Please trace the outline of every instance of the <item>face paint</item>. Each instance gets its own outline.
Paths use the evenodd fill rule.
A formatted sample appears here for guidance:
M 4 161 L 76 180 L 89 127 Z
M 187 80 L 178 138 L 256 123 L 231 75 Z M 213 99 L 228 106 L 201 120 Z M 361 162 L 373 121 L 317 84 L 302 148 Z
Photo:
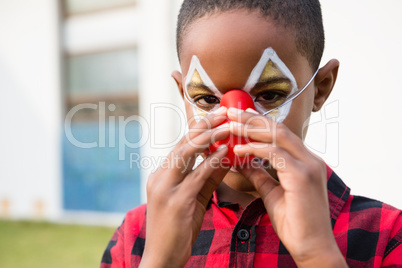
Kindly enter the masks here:
M 209 113 L 219 108 L 220 104 L 220 100 L 222 96 L 221 92 L 217 89 L 203 68 L 198 58 L 194 55 L 191 62 L 187 76 L 185 82 L 185 97 L 193 107 L 193 112 L 196 122 L 198 122 Z
M 245 85 L 244 90 L 250 94 L 255 102 L 256 110 L 262 114 L 267 115 L 276 121 L 281 122 L 285 119 L 290 109 L 291 103 L 284 105 L 284 104 L 290 95 L 297 90 L 297 85 L 295 79 L 290 71 L 280 59 L 272 48 L 268 48 L 264 52 L 256 66 L 252 71 L 248 80 Z
M 252 71 L 245 85 L 242 90 L 246 92 L 252 97 L 257 111 L 262 114 L 270 117 L 277 122 L 282 122 L 287 116 L 290 110 L 293 99 L 299 95 L 313 80 L 317 72 L 313 76 L 304 88 L 299 90 L 295 79 L 290 71 L 287 67 L 280 59 L 272 48 L 267 48 L 263 53 L 259 61 Z M 185 83 L 185 97 L 192 105 L 195 118 L 198 121 L 207 114 L 219 108 L 222 94 L 216 87 L 203 68 L 198 58 L 194 55 L 191 62 Z

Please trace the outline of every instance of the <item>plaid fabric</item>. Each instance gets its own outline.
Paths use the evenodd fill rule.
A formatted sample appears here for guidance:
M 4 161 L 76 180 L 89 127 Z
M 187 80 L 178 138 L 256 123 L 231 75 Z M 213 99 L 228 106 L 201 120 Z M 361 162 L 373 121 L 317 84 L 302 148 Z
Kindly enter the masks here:
M 273 229 L 261 199 L 256 199 L 244 210 L 237 204 L 219 202 L 216 193 L 214 193 L 204 218 L 202 228 L 192 250 L 192 255 L 185 267 L 296 267 L 295 263 Z M 328 168 L 328 192 L 333 232 L 340 249 L 350 267 L 402 267 L 402 212 L 381 202 L 362 197 L 350 195 L 350 190 L 332 170 Z M 143 252 L 145 241 L 145 216 L 146 206 L 143 205 L 127 213 L 125 220 L 112 237 L 104 253 L 101 264 L 101 268 L 118 267 L 138 267 Z

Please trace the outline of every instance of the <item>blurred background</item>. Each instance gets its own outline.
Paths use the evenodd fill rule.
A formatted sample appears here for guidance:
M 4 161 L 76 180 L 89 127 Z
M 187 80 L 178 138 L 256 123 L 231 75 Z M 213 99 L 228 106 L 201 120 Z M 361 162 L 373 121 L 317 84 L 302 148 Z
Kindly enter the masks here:
M 146 201 L 144 189 L 147 177 L 159 164 L 186 130 L 182 101 L 170 73 L 179 68 L 175 48 L 175 23 L 181 0 L 12 0 L 0 0 L 0 218 L 4 220 L 32 220 L 56 223 L 107 226 L 105 237 L 111 237 L 111 230 L 119 225 L 126 211 Z M 338 58 L 341 63 L 337 84 L 328 102 L 320 112 L 313 114 L 305 144 L 328 163 L 352 189 L 352 193 L 372 197 L 402 208 L 400 193 L 402 182 L 398 173 L 402 160 L 402 94 L 401 77 L 402 47 L 401 16 L 402 2 L 398 0 L 377 1 L 371 0 L 341 1 L 321 0 L 326 36 L 326 48 L 322 65 L 332 58 Z M 99 247 L 104 248 L 107 243 L 107 238 Z M 0 227 L 0 233 L 7 232 Z
M 170 76 L 171 71 L 177 68 L 175 48 L 175 23 L 180 1 L 101 0 L 40 0 L 30 1 L 19 0 L 15 1 L 0 1 L 0 57 L 1 119 L 2 125 L 0 163 L 0 216 L 12 218 L 39 218 L 54 221 L 117 225 L 122 220 L 124 212 L 146 201 L 142 188 L 148 173 L 153 170 L 151 160 L 157 161 L 168 152 L 165 144 L 182 130 L 176 131 L 183 122 L 174 117 L 179 109 L 168 106 L 179 103 L 179 95 Z M 151 110 L 151 103 L 159 107 Z

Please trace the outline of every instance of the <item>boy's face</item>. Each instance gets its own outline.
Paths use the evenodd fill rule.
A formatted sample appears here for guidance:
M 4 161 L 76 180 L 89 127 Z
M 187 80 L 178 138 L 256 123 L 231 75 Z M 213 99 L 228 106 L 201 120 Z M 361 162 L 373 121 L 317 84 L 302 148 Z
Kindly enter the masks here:
M 241 10 L 226 12 L 202 18 L 192 23 L 183 37 L 180 58 L 183 73 L 181 77 L 176 73 L 174 77 L 179 85 L 184 85 L 193 54 L 198 57 L 204 69 L 211 79 L 218 90 L 223 94 L 231 89 L 240 89 L 244 87 L 253 69 L 260 59 L 262 54 L 266 48 L 272 47 L 293 75 L 299 88 L 304 87 L 311 78 L 315 70 L 312 70 L 307 59 L 298 52 L 293 35 L 283 27 L 277 25 L 272 21 L 263 17 L 260 13 Z M 314 104 L 314 81 L 306 89 L 303 93 L 294 100 L 288 115 L 283 123 L 294 133 L 303 139 L 307 130 L 306 126 Z M 193 110 L 191 104 L 185 101 L 188 122 L 190 127 L 196 123 L 193 119 Z

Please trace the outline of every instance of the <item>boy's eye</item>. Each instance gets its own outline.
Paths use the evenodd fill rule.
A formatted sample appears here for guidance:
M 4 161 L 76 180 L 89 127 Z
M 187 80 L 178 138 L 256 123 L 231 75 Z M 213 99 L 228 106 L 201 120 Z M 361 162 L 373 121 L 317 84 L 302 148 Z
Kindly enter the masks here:
M 202 95 L 204 96 L 195 97 L 194 100 L 195 104 L 201 108 L 207 108 L 215 105 L 220 103 L 220 101 L 216 96 L 210 95 Z
M 286 98 L 288 96 L 287 92 L 286 92 L 279 90 L 268 90 L 257 95 L 255 99 L 255 102 L 268 103 L 275 104 L 273 103 L 279 102 L 283 102 Z

